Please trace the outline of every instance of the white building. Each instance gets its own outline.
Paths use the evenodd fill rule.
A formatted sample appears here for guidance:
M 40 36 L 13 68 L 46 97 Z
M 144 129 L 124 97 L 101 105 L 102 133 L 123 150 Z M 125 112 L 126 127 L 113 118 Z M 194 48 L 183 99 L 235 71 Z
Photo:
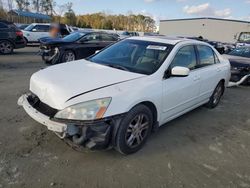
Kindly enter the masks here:
M 237 20 L 222 19 L 216 18 L 193 18 L 189 19 L 181 19 L 165 20 L 161 20 L 160 23 L 160 28 L 159 30 L 160 34 L 174 36 L 189 36 L 196 37 L 201 36 L 204 38 L 215 41 L 228 42 L 236 42 L 237 35 L 238 37 L 241 32 L 250 32 L 250 22 Z

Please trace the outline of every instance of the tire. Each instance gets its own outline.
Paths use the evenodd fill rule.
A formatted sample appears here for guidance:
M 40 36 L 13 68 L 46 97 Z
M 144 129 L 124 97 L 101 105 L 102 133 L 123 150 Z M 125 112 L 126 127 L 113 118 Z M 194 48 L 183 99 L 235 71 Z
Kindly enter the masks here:
M 0 53 L 5 54 L 9 54 L 13 53 L 14 46 L 11 42 L 4 40 L 5 41 L 0 41 Z
M 68 50 L 64 52 L 62 56 L 62 63 L 67 62 L 74 61 L 76 57 L 75 56 L 74 52 L 70 50 Z
M 27 46 L 28 44 L 28 40 L 25 36 L 24 39 L 26 43 Z
M 210 98 L 209 102 L 206 105 L 206 107 L 212 109 L 216 107 L 216 105 L 217 107 L 219 103 L 222 96 L 224 92 L 224 88 L 225 90 L 223 82 L 220 82 L 216 87 L 211 97 Z
M 117 132 L 115 142 L 115 149 L 122 154 L 128 155 L 136 152 L 142 148 L 151 132 L 153 123 L 153 116 L 151 111 L 147 106 L 143 105 L 137 105 L 127 113 L 127 114 L 121 122 L 120 126 Z

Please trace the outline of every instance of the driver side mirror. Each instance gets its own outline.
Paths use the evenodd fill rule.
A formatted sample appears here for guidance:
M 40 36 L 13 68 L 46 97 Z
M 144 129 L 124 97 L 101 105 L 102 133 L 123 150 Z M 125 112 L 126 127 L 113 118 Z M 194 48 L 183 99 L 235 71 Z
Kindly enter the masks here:
M 34 28 L 33 30 L 32 28 L 32 32 L 36 32 L 38 30 Z
M 165 79 L 172 77 L 187 77 L 189 75 L 190 71 L 191 70 L 185 67 L 177 66 L 173 67 L 170 71 L 170 69 L 167 69 L 165 73 L 164 78 Z
M 177 66 L 175 67 L 173 67 L 171 71 L 171 76 L 176 77 L 187 77 L 189 74 L 190 73 L 190 69 L 185 67 Z

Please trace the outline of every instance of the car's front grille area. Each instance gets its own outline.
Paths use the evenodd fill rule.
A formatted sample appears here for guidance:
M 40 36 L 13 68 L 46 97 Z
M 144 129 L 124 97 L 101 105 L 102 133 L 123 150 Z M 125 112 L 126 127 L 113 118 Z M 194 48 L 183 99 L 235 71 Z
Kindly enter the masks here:
M 59 111 L 55 109 L 40 101 L 40 100 L 37 96 L 33 95 L 29 95 L 27 99 L 30 105 L 34 108 L 39 112 L 47 116 L 51 117 L 51 118 L 55 116 L 55 114 Z

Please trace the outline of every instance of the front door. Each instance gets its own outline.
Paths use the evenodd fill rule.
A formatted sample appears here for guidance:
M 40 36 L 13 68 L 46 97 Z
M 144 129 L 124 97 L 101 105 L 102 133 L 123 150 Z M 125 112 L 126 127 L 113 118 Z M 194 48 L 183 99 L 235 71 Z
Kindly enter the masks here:
M 163 107 L 162 112 L 163 116 L 162 122 L 166 122 L 178 116 L 199 102 L 200 82 L 200 74 L 198 69 L 196 69 L 197 61 L 197 57 L 195 48 L 192 44 L 181 48 L 177 53 L 175 57 L 170 65 L 168 69 L 171 72 L 172 67 L 179 66 L 186 67 L 190 69 L 190 74 L 186 77 L 172 77 L 171 75 L 163 81 L 163 96 L 162 101 Z
M 100 41 L 101 43 L 100 35 L 97 33 L 90 33 L 92 34 L 88 34 L 82 38 L 79 42 L 81 44 L 78 44 L 76 48 L 77 54 L 77 58 L 80 59 L 86 58 L 94 54 L 96 51 L 100 49 Z

